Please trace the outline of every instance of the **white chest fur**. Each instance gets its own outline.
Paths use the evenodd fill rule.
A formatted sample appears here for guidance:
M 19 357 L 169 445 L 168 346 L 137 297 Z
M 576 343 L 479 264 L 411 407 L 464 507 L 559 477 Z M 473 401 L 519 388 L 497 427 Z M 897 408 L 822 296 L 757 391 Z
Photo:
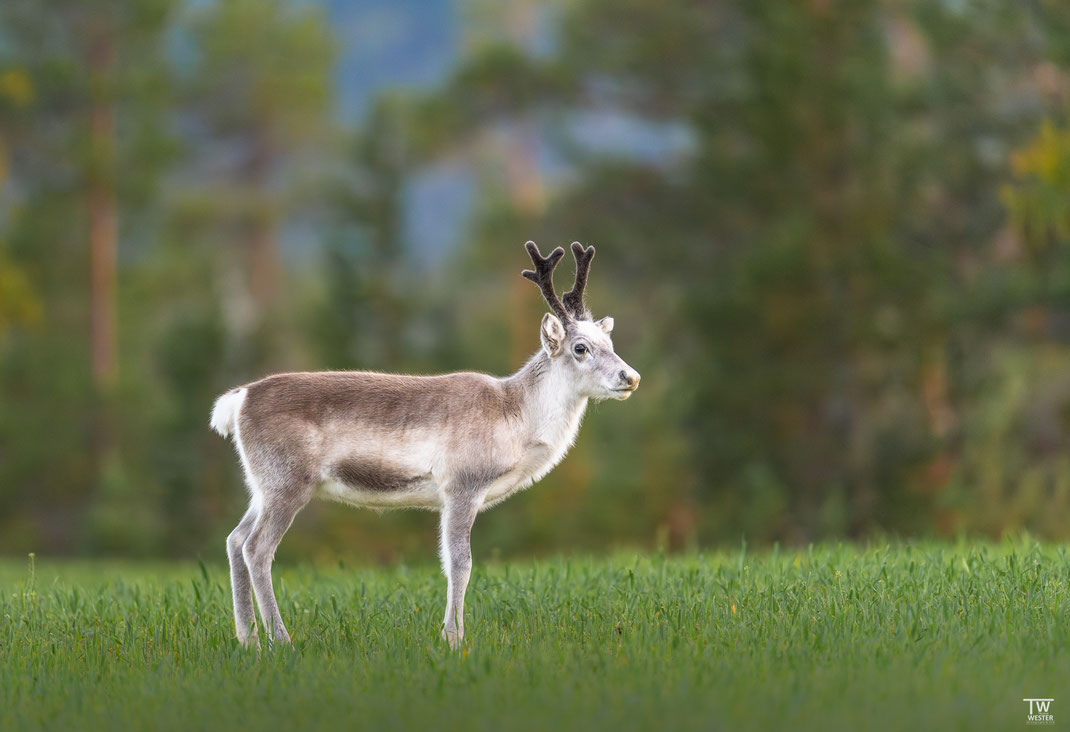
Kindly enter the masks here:
M 537 419 L 524 437 L 522 456 L 515 469 L 491 486 L 484 500 L 484 507 L 498 503 L 520 490 L 526 489 L 547 474 L 564 458 L 576 439 L 587 405 L 587 399 L 583 398 L 566 403 L 543 405 Z

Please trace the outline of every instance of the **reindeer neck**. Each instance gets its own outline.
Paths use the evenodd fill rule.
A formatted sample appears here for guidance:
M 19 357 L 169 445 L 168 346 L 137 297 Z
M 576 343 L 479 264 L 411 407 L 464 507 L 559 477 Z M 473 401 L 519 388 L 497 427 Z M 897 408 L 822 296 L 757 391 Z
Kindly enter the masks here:
M 571 382 L 566 379 L 561 371 L 553 368 L 548 355 L 540 349 L 516 374 L 506 378 L 507 388 L 516 389 L 519 400 L 523 423 L 531 441 L 553 443 L 560 441 L 571 442 L 578 430 L 588 399 L 578 394 Z

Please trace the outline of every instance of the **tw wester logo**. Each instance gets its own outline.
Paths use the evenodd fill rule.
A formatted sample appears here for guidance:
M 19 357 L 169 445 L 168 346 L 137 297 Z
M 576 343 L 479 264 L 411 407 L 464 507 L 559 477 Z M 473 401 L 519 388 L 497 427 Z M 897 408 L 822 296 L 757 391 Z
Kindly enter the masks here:
M 1054 725 L 1054 717 L 1051 711 L 1051 706 L 1054 700 L 1053 698 L 1023 698 L 1023 702 L 1029 703 L 1029 713 L 1027 717 L 1027 724 L 1032 725 Z

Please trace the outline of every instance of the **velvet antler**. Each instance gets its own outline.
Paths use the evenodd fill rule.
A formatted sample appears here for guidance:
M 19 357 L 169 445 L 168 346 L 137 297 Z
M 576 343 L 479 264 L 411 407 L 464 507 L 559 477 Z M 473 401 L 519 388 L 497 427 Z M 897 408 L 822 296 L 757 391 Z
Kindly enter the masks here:
M 553 273 L 559 261 L 564 255 L 564 250 L 560 247 L 555 248 L 547 257 L 543 258 L 536 244 L 532 241 L 528 241 L 525 247 L 535 267 L 535 271 L 527 270 L 522 271 L 522 276 L 537 284 L 540 288 L 544 297 L 554 314 L 565 323 L 573 319 L 558 297 L 553 287 Z
M 595 254 L 595 249 L 592 245 L 585 249 L 580 242 L 572 242 L 571 248 L 576 264 L 575 286 L 562 297 L 563 305 L 576 320 L 590 320 L 592 316 L 585 304 L 584 299 L 585 290 L 591 262 Z

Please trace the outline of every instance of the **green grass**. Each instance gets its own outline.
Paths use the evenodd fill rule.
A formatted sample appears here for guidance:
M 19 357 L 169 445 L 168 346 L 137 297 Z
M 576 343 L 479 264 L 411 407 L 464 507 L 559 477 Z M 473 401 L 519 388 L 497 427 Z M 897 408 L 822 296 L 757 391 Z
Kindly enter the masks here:
M 365 569 L 277 567 L 275 588 L 297 648 L 257 653 L 241 649 L 233 638 L 228 581 L 223 566 L 38 561 L 32 575 L 25 560 L 0 563 L 0 729 L 279 729 L 296 728 L 473 730 L 670 729 L 903 729 L 964 730 L 1024 728 L 1027 710 L 1022 697 L 1051 696 L 1057 726 L 1070 723 L 1070 551 L 1021 541 L 994 545 L 898 545 L 866 549 L 842 546 L 751 554 L 739 552 L 670 557 L 619 555 L 606 559 L 559 559 L 477 566 L 469 590 L 465 645 L 461 653 L 450 653 L 438 636 L 445 582 L 434 566 Z

